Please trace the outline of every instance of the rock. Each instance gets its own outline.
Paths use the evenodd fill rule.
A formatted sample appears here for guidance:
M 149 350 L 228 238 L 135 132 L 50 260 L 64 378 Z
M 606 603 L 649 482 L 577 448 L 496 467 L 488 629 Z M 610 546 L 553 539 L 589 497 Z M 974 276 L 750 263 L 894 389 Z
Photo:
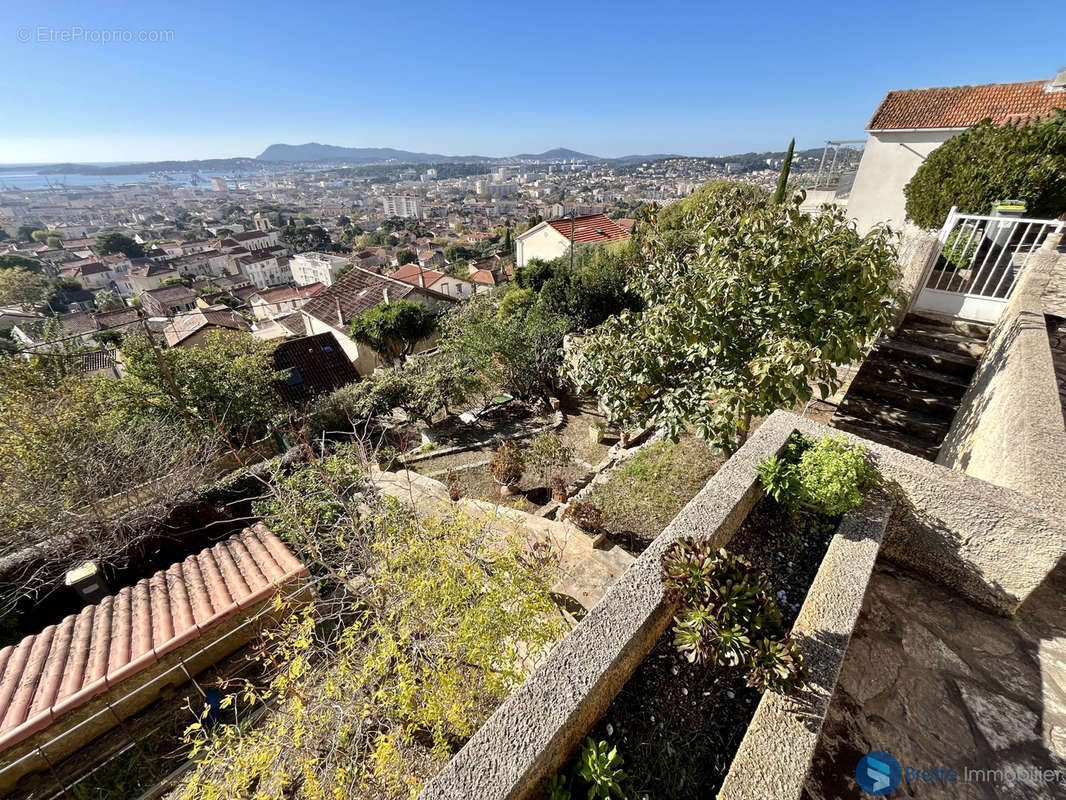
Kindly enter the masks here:
M 998 750 L 1021 744 L 1040 740 L 1038 715 L 1030 709 L 1001 695 L 995 694 L 983 687 L 968 681 L 958 680 L 957 684 L 965 704 L 978 728 L 990 745 Z

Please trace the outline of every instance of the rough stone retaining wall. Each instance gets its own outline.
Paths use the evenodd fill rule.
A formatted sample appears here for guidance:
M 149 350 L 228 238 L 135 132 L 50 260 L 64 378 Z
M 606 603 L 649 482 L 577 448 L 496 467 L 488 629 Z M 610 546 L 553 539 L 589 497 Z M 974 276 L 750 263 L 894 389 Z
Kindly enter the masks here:
M 1043 295 L 1058 261 L 1066 262 L 1066 256 L 1047 246 L 1034 253 L 1011 299 L 988 340 L 988 346 L 942 446 L 937 462 L 999 485 L 1047 499 L 1066 499 L 1066 432 L 1044 314 Z

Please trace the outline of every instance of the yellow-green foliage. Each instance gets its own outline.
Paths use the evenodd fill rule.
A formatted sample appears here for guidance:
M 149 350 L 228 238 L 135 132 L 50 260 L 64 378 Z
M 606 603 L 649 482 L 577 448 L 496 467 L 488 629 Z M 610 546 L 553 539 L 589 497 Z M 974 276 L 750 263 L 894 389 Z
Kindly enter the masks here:
M 270 635 L 264 657 L 274 676 L 267 687 L 246 686 L 225 697 L 225 706 L 268 703 L 264 719 L 246 728 L 228 725 L 211 732 L 194 724 L 187 733 L 200 764 L 180 795 L 187 800 L 357 797 L 368 792 L 398 797 L 413 796 L 449 753 L 471 735 L 501 699 L 525 677 L 529 660 L 543 655 L 563 630 L 549 595 L 553 565 L 532 556 L 523 542 L 494 535 L 458 513 L 415 517 L 392 499 L 364 507 L 356 542 L 348 525 L 337 526 L 347 541 L 322 547 L 331 554 L 359 551 L 349 565 L 331 564 L 328 571 L 348 580 L 313 607 L 275 607 L 287 617 Z M 318 525 L 315 537 L 331 536 Z

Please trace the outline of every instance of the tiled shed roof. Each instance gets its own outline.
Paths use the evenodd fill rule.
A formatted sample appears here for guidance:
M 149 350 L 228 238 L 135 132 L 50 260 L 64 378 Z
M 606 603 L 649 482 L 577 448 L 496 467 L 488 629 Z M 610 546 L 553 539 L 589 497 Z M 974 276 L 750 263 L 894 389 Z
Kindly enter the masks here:
M 47 727 L 64 714 L 79 707 L 226 620 L 272 596 L 278 587 L 307 573 L 306 569 L 268 528 L 261 523 L 126 588 L 14 645 L 0 649 L 0 752 Z
M 1066 107 L 1066 93 L 1045 91 L 1046 80 L 1017 83 L 1006 83 L 889 91 L 866 127 L 869 131 L 885 130 L 967 128 L 988 117 L 996 125 L 1025 123 L 1051 114 L 1054 109 Z
M 625 239 L 629 237 L 629 233 L 609 218 L 602 214 L 576 217 L 573 221 L 573 241 L 579 243 L 595 243 L 611 242 Z M 569 240 L 571 232 L 571 221 L 568 217 L 549 221 L 549 225 Z

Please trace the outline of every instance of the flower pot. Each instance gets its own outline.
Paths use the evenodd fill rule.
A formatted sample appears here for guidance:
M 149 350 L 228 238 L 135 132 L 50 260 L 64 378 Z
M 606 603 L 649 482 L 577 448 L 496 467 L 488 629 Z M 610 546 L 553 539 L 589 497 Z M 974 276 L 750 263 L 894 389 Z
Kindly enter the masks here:
M 518 493 L 518 487 L 516 483 L 510 483 L 508 484 L 498 484 L 498 493 L 500 497 L 508 496 L 512 496 Z
M 627 448 L 630 446 L 631 434 L 629 430 L 620 432 L 620 443 L 623 448 Z
M 568 493 L 566 489 L 556 489 L 552 491 L 552 497 L 553 501 L 561 503 L 565 503 L 568 498 Z
M 461 497 L 461 492 L 457 488 L 449 489 L 449 499 L 453 502 L 457 502 Z
M 602 426 L 594 425 L 589 425 L 589 438 L 591 443 L 596 444 L 600 444 L 604 437 L 604 429 Z

